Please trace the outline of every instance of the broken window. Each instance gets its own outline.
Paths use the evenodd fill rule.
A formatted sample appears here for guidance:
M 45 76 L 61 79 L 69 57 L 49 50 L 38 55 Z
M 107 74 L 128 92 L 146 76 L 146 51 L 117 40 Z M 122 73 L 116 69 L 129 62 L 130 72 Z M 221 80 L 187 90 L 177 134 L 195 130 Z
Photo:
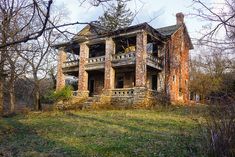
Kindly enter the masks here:
M 116 51 L 115 51 L 118 55 L 118 53 L 122 53 L 135 52 L 136 50 L 136 36 L 131 36 L 133 37 L 119 37 L 115 39 Z

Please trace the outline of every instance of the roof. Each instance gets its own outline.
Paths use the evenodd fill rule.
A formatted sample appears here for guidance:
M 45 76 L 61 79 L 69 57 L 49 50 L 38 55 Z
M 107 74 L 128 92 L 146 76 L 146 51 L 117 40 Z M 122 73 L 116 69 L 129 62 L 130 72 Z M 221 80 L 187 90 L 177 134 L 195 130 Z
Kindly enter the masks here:
M 132 32 L 137 30 L 141 30 L 141 29 L 145 30 L 151 34 L 152 34 L 160 38 L 160 39 L 164 39 L 164 36 L 151 26 L 147 23 L 142 23 L 140 24 L 139 24 L 123 28 L 122 28 L 112 31 L 105 30 L 104 28 L 98 25 L 90 24 L 85 27 L 71 39 L 73 40 L 77 40 L 78 42 L 80 41 L 87 40 L 91 39 L 104 37 L 111 36 L 119 35 L 119 34 Z
M 158 28 L 156 29 L 151 26 L 147 23 L 143 23 L 139 24 L 116 30 L 112 31 L 108 31 L 104 28 L 96 24 L 90 24 L 86 26 L 72 38 L 72 42 L 69 43 L 77 42 L 77 43 L 85 41 L 90 39 L 99 38 L 110 36 L 117 35 L 124 33 L 132 32 L 137 30 L 141 30 L 141 29 L 145 30 L 151 34 L 158 37 L 163 40 L 170 37 L 173 34 L 182 26 L 184 26 L 186 29 L 187 38 L 189 39 L 190 49 L 194 48 L 193 47 L 191 40 L 187 31 L 187 29 L 185 25 L 173 25 L 165 27 Z M 55 46 L 59 47 L 60 44 L 59 44 Z
M 173 25 L 169 26 L 155 29 L 158 31 L 158 32 L 165 36 L 170 36 L 175 32 L 182 26 L 180 25 Z

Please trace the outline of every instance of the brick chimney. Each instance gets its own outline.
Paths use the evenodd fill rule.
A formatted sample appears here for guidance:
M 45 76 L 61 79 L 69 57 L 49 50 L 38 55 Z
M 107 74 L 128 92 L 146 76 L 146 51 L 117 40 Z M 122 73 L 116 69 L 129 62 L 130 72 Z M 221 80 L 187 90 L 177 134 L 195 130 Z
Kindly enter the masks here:
M 180 13 L 177 13 L 176 16 L 176 21 L 177 25 L 183 24 L 184 22 L 184 15 L 181 11 Z

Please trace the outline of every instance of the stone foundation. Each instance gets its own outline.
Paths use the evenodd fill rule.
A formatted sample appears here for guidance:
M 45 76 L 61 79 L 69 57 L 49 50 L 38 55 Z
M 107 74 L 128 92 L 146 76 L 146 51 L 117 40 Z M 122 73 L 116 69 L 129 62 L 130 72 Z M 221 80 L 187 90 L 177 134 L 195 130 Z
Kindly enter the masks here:
M 94 109 L 121 108 L 149 108 L 160 103 L 158 103 L 158 92 L 156 91 L 150 90 L 144 87 L 136 87 L 134 88 L 119 89 L 109 90 L 105 90 L 102 92 L 104 93 L 97 97 L 99 97 L 92 105 Z
M 82 98 L 88 98 L 89 96 L 89 91 L 78 91 L 77 93 L 77 97 Z

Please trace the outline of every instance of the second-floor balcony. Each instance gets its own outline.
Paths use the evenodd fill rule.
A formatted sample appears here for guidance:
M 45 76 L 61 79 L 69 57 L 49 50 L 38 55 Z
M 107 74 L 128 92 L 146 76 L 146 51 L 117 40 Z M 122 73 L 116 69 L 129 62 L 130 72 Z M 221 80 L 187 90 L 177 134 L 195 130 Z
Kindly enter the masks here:
M 67 61 L 63 63 L 62 68 L 67 68 L 79 66 L 79 60 L 70 60 L 72 61 Z
M 153 54 L 148 54 L 147 57 L 147 65 L 154 68 L 161 70 L 162 68 L 162 61 L 158 58 L 152 55 Z
M 78 71 L 79 69 L 79 60 L 70 60 L 72 61 L 67 61 L 62 64 L 62 68 L 65 73 L 69 73 L 74 71 Z
M 126 65 L 131 65 L 135 64 L 136 58 L 136 56 L 135 52 L 130 52 L 126 53 L 114 54 L 112 57 L 112 66 L 114 67 Z
M 88 58 L 87 62 L 85 66 L 86 70 L 91 70 L 104 69 L 105 57 L 106 56 L 98 56 L 100 57 L 96 57 Z
M 124 53 L 116 54 L 112 55 L 112 66 L 115 67 L 124 66 L 135 65 L 136 63 L 136 53 L 134 52 L 127 52 L 129 53 Z M 94 57 L 88 58 L 86 64 L 84 65 L 86 70 L 95 70 L 104 69 L 105 67 L 105 56 L 101 56 L 97 57 Z M 162 68 L 162 64 L 160 59 L 156 57 L 151 54 L 148 54 L 147 57 L 146 64 L 151 67 L 161 70 Z M 79 60 L 74 60 L 70 61 L 67 61 L 63 63 L 62 67 L 64 71 L 78 71 L 79 69 Z

